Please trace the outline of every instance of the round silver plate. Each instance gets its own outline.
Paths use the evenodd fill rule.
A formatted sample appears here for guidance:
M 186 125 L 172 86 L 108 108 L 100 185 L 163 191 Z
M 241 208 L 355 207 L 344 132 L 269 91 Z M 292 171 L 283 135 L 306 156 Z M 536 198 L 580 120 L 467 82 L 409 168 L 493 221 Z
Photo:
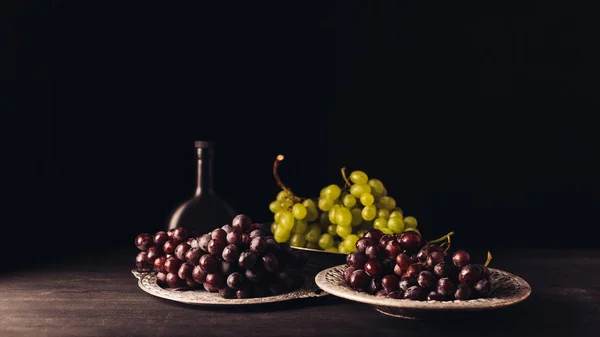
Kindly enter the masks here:
M 418 301 L 380 297 L 356 291 L 347 286 L 343 279 L 343 273 L 347 266 L 343 264 L 324 270 L 318 273 L 315 279 L 317 286 L 330 294 L 350 300 L 373 305 L 380 312 L 390 316 L 414 319 L 423 318 L 434 312 L 443 312 L 476 311 L 500 308 L 516 304 L 526 299 L 531 293 L 531 287 L 526 281 L 515 275 L 501 270 L 490 268 L 490 278 L 492 285 L 492 296 L 488 298 L 483 298 L 471 300 L 435 301 Z
M 303 286 L 291 292 L 285 294 L 274 296 L 256 298 L 238 299 L 227 299 L 223 298 L 217 293 L 208 292 L 202 289 L 193 290 L 181 288 L 175 289 L 162 288 L 157 284 L 155 273 L 141 273 L 134 269 L 131 271 L 138 280 L 138 284 L 141 289 L 147 293 L 157 297 L 182 303 L 194 305 L 213 306 L 227 306 L 250 305 L 278 302 L 306 298 L 326 296 L 328 294 L 317 287 L 312 276 L 305 275 L 305 281 Z

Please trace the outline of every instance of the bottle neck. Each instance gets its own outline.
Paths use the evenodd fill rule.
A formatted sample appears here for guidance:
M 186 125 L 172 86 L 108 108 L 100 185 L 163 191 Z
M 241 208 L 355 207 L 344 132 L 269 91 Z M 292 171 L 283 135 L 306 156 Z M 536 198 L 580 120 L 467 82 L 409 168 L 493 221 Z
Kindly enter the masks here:
M 197 151 L 197 188 L 196 186 L 195 196 L 206 195 L 214 195 L 213 187 L 212 166 L 212 149 L 208 149 L 198 148 Z

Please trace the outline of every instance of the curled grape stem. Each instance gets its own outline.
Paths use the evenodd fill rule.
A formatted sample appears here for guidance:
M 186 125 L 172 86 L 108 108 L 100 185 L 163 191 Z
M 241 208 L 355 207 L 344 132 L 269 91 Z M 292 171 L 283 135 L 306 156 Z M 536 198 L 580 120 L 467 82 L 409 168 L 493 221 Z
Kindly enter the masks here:
M 351 184 L 348 179 L 346 175 L 346 167 L 342 167 L 341 169 L 341 173 L 343 178 L 345 182 L 345 186 L 350 187 L 351 185 Z
M 446 238 L 447 236 L 447 246 L 442 254 L 447 255 L 448 252 L 451 246 L 451 238 L 450 240 L 451 235 L 447 235 Z
M 278 171 L 279 164 L 283 161 L 285 157 L 281 154 L 279 154 L 276 158 L 273 165 L 273 174 L 275 181 L 276 179 L 277 184 L 281 189 L 286 191 L 291 197 L 293 202 L 294 201 L 302 201 L 302 198 L 298 197 L 294 195 L 291 189 L 285 186 L 279 176 Z
M 487 267 L 491 261 L 492 260 L 492 256 L 490 251 L 488 251 L 487 256 L 486 262 L 484 264 L 485 267 Z
M 428 242 L 431 244 L 432 243 L 438 243 L 444 241 L 450 242 L 449 239 L 450 236 L 456 234 L 452 231 L 447 234 L 437 239 Z

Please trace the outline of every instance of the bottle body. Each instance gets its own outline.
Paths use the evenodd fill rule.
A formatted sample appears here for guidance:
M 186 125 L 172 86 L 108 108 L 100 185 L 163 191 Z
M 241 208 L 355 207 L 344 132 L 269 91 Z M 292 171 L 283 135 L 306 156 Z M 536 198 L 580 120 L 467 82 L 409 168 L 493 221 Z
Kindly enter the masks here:
M 168 225 L 168 229 L 179 227 L 184 227 L 199 234 L 203 234 L 215 228 L 220 227 L 230 222 L 236 214 L 230 205 L 226 203 L 223 199 L 216 195 L 213 189 L 212 163 L 214 151 L 213 144 L 210 142 L 197 141 L 195 144 L 197 152 L 198 165 L 197 166 L 197 184 L 194 197 L 180 205 L 174 212 Z

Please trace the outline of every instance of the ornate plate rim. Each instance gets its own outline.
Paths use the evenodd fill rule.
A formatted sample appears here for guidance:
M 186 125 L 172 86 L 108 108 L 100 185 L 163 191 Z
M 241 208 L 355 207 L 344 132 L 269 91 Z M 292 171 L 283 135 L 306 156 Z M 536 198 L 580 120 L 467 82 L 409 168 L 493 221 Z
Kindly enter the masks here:
M 402 299 L 395 299 L 383 297 L 379 297 L 362 292 L 356 291 L 345 285 L 335 284 L 326 278 L 334 272 L 339 279 L 343 269 L 347 266 L 343 264 L 323 270 L 316 275 L 315 282 L 319 288 L 332 295 L 346 299 L 379 307 L 385 307 L 407 309 L 442 310 L 458 310 L 462 311 L 473 310 L 484 310 L 504 307 L 519 303 L 528 298 L 531 293 L 531 286 L 522 278 L 511 273 L 501 270 L 493 268 L 489 268 L 490 272 L 494 273 L 498 273 L 511 279 L 520 285 L 521 290 L 515 295 L 499 298 L 490 298 L 470 300 L 438 301 L 417 301 Z
M 229 306 L 252 305 L 281 302 L 291 300 L 307 298 L 312 298 L 325 296 L 329 294 L 318 287 L 314 282 L 314 277 L 305 275 L 305 281 L 303 286 L 291 292 L 275 296 L 241 299 L 225 299 L 221 297 L 216 293 L 210 293 L 204 290 L 188 290 L 182 291 L 162 289 L 156 282 L 156 275 L 152 272 L 142 272 L 132 269 L 132 273 L 138 280 L 138 285 L 140 289 L 147 293 L 156 297 L 177 302 L 191 305 L 206 306 Z M 201 301 L 186 298 L 186 293 L 203 293 L 208 299 Z

